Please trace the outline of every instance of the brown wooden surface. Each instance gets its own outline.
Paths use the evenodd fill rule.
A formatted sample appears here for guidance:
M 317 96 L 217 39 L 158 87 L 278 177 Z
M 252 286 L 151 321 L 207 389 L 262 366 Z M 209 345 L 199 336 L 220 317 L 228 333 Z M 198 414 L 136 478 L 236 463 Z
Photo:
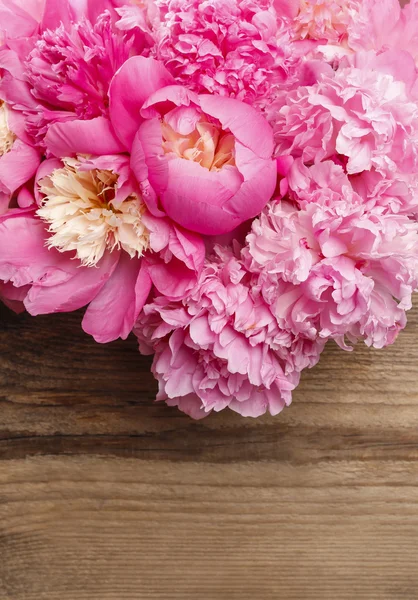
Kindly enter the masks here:
M 80 331 L 80 314 L 44 317 L 14 316 L 2 307 L 0 319 L 0 600 L 275 600 L 418 599 L 418 309 L 411 313 L 409 326 L 393 348 L 378 352 L 359 347 L 350 355 L 330 345 L 317 368 L 305 374 L 292 406 L 280 416 L 249 420 L 227 412 L 196 423 L 174 410 L 152 402 L 156 387 L 148 371 L 149 361 L 138 356 L 134 340 L 100 347 Z

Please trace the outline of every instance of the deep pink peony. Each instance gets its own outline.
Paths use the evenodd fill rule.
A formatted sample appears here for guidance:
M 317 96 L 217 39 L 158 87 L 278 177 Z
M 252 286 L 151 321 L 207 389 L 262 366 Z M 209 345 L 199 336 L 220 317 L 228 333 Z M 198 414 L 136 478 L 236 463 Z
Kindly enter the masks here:
M 148 43 L 144 35 L 123 32 L 114 25 L 118 15 L 107 10 L 98 15 L 97 10 L 101 5 L 104 9 L 108 3 L 80 3 L 75 1 L 58 3 L 47 2 L 44 17 L 37 25 L 31 37 L 14 38 L 6 37 L 4 46 L 0 51 L 0 66 L 3 70 L 3 79 L 0 83 L 0 97 L 24 116 L 26 133 L 33 141 L 42 146 L 44 137 L 51 123 L 77 119 L 87 120 L 108 114 L 109 101 L 108 90 L 113 76 L 129 57 L 145 51 Z M 19 15 L 7 20 L 9 26 Z M 93 23 L 88 19 L 91 14 L 95 15 Z
M 110 112 L 112 124 L 119 138 L 128 150 L 132 148 L 132 168 L 141 186 L 142 193 L 150 211 L 156 215 L 164 213 L 186 229 L 208 235 L 215 235 L 229 232 L 245 221 L 256 216 L 271 197 L 276 185 L 276 167 L 272 158 L 273 142 L 271 127 L 255 109 L 234 99 L 207 95 L 198 95 L 181 86 L 173 85 L 172 77 L 162 64 L 150 58 L 134 57 L 126 62 L 114 78 L 110 92 Z
M 130 173 L 128 156 L 105 156 L 94 159 L 67 158 L 62 161 L 52 159 L 42 164 L 37 175 L 37 194 L 39 205 L 23 209 L 10 210 L 0 218 L 0 279 L 7 284 L 26 291 L 23 301 L 26 308 L 32 315 L 72 311 L 89 304 L 83 322 L 83 329 L 101 343 L 128 336 L 150 291 L 152 282 L 167 296 L 176 299 L 188 291 L 194 284 L 204 258 L 204 245 L 200 239 L 176 227 L 166 219 L 154 217 L 147 211 Z M 10 299 L 11 293 L 9 287 L 3 295 Z
M 198 93 L 214 93 L 262 106 L 274 99 L 276 93 L 298 69 L 303 48 L 291 43 L 291 30 L 280 5 L 275 8 L 274 0 L 208 0 L 201 2 L 194 0 L 156 0 L 161 15 L 154 34 L 157 42 L 152 55 L 164 63 L 177 82 L 186 86 Z
M 134 330 L 139 340 L 141 352 L 154 353 L 153 372 L 159 383 L 158 399 L 185 412 L 194 418 L 202 418 L 213 410 L 218 411 L 229 408 L 245 416 L 256 417 L 268 411 L 275 416 L 291 401 L 291 392 L 297 384 L 302 369 L 316 364 L 324 344 L 321 340 L 312 340 L 305 336 L 294 335 L 291 330 L 279 327 L 269 307 L 263 299 L 258 288 L 238 258 L 232 252 L 218 248 L 216 255 L 207 261 L 197 286 L 179 302 L 173 303 L 160 296 L 145 307 Z
M 84 19 L 67 29 L 61 24 L 57 29 L 45 31 L 27 58 L 26 71 L 29 86 L 34 97 L 48 105 L 72 113 L 81 118 L 93 118 L 107 113 L 108 103 L 108 90 L 112 77 L 118 69 L 131 55 L 134 38 L 116 34 L 113 28 L 110 13 L 106 12 L 93 24 Z

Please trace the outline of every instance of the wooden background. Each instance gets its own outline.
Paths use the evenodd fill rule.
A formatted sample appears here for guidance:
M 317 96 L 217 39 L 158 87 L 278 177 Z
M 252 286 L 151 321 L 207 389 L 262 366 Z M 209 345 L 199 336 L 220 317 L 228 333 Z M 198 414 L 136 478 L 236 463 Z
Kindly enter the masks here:
M 148 371 L 149 361 L 140 357 L 134 341 L 99 346 L 80 331 L 80 314 L 34 318 L 14 315 L 2 307 L 0 319 L 0 600 L 275 600 L 418 599 L 418 310 L 413 310 L 408 327 L 394 347 L 380 352 L 359 347 L 350 355 L 330 345 L 317 369 L 307 372 L 290 408 L 278 417 L 247 420 L 228 412 L 196 423 L 175 410 L 152 402 L 156 387 Z

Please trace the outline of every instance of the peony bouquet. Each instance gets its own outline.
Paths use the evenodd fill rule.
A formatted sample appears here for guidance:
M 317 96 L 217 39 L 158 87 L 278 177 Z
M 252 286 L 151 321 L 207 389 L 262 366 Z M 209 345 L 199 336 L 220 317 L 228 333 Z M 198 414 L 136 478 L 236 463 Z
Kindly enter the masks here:
M 287 405 L 304 369 L 315 366 L 328 340 L 349 351 L 359 339 L 378 349 L 392 343 L 405 325 L 412 294 L 418 287 L 418 0 L 401 9 L 396 0 L 0 0 L 0 297 L 10 308 L 36 315 L 85 309 L 82 328 L 101 344 L 135 333 L 141 353 L 154 355 L 152 370 L 159 384 L 158 398 L 197 419 L 228 407 L 244 416 L 275 415 Z

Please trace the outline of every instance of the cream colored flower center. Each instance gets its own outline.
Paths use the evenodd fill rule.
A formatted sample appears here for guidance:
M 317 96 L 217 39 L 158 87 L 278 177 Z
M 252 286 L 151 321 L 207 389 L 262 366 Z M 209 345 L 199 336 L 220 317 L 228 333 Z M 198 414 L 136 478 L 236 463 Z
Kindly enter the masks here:
M 196 124 L 195 130 L 190 135 L 182 135 L 178 133 L 166 122 L 162 121 L 163 147 L 166 154 L 173 154 L 184 159 L 199 163 L 203 167 L 211 171 L 218 171 L 228 165 L 235 166 L 235 139 L 232 134 L 224 131 L 219 127 L 215 125 L 202 120 Z
M 7 106 L 4 102 L 0 101 L 0 156 L 2 156 L 11 150 L 16 137 L 10 130 L 8 126 L 7 110 Z
M 52 234 L 48 241 L 48 246 L 53 247 L 62 252 L 74 251 L 84 266 L 95 266 L 107 250 L 122 249 L 132 257 L 141 256 L 149 246 L 149 233 L 142 221 L 142 216 L 145 211 L 145 206 L 137 196 L 131 195 L 118 205 L 114 203 L 118 175 L 108 170 L 98 170 L 80 171 L 80 163 L 74 159 L 65 159 L 63 168 L 55 170 L 52 174 L 39 181 L 40 191 L 44 196 L 42 207 L 36 212 L 49 226 L 49 232 Z
M 351 0 L 302 0 L 299 14 L 296 20 L 296 31 L 299 38 L 304 39 L 308 38 L 315 39 L 320 39 L 325 36 L 332 40 L 336 40 L 347 33 L 347 27 L 350 21 Z

